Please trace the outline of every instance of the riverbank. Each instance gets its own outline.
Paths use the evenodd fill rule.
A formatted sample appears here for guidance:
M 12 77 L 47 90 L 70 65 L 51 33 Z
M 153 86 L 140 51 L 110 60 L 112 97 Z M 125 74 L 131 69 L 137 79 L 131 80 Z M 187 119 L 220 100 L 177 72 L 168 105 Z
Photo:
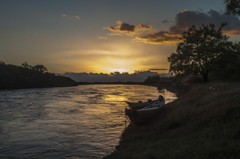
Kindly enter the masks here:
M 168 159 L 175 158 L 194 158 L 198 159 L 207 158 L 240 158 L 239 150 L 240 144 L 240 83 L 213 82 L 206 84 L 200 84 L 192 86 L 189 91 L 182 95 L 175 101 L 166 105 L 164 109 L 155 120 L 145 125 L 138 125 L 130 124 L 123 133 L 115 152 L 110 155 L 105 157 L 106 159 L 129 158 L 127 159 L 136 158 L 140 159 L 153 158 L 164 158 Z

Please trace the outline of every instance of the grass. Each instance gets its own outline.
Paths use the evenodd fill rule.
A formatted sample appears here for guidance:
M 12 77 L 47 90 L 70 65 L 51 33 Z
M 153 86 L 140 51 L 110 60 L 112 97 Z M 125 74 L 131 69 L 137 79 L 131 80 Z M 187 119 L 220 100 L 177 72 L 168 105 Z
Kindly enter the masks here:
M 240 103 L 240 83 L 234 83 L 215 82 L 211 83 L 195 85 L 186 93 L 182 95 L 175 101 L 166 105 L 165 109 L 160 113 L 158 118 L 147 124 L 143 125 L 137 125 L 131 124 L 126 128 L 121 137 L 119 145 L 113 153 L 105 157 L 107 159 L 173 159 L 189 158 L 200 159 L 204 158 L 233 159 L 240 158 Z

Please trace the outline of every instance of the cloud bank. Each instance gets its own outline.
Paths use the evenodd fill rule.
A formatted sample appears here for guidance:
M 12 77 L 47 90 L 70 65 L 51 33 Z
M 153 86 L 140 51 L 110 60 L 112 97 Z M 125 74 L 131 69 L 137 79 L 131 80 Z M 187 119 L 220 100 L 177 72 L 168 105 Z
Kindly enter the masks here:
M 223 29 L 223 33 L 229 35 L 240 35 L 240 20 L 236 17 L 232 15 L 227 15 L 224 13 L 219 12 L 214 10 L 210 10 L 210 11 L 206 13 L 199 11 L 193 11 L 185 10 L 178 13 L 175 17 L 175 21 L 172 26 L 168 28 L 168 31 L 157 31 L 150 25 L 144 25 L 140 22 L 139 25 L 131 25 L 124 22 L 119 21 L 117 22 L 118 26 L 113 25 L 106 28 L 114 33 L 109 35 L 122 35 L 124 34 L 130 36 L 136 35 L 135 39 L 132 40 L 135 42 L 141 42 L 155 44 L 159 44 L 172 43 L 174 44 L 180 41 L 179 37 L 180 38 L 183 32 L 189 30 L 187 29 L 193 25 L 197 27 L 203 26 L 201 24 L 208 25 L 212 22 L 218 29 L 222 22 L 228 24 Z M 172 23 L 172 21 L 168 20 L 163 20 L 162 23 Z
M 77 73 L 67 72 L 61 75 L 71 78 L 77 82 L 91 82 L 89 83 L 98 82 L 120 82 L 118 81 L 125 82 L 130 82 L 128 81 L 135 82 L 143 82 L 149 76 L 154 76 L 158 75 L 161 77 L 167 77 L 171 76 L 171 75 L 167 73 L 163 74 L 158 74 L 157 72 L 143 71 L 141 72 L 139 72 L 131 74 L 127 73 L 128 72 L 122 73 L 118 72 L 114 72 L 110 74 L 106 74 L 102 73 L 98 74 L 99 73 Z M 153 70 L 152 68 L 151 70 Z
M 164 70 L 164 71 L 169 69 L 156 69 L 152 68 L 154 69 L 149 69 L 149 71 L 154 70 Z

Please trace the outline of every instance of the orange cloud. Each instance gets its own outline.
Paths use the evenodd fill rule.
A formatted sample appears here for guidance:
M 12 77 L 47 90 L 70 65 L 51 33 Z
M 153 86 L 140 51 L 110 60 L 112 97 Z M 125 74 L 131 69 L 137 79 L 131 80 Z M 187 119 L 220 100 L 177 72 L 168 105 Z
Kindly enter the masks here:
M 168 31 L 158 31 L 150 25 L 145 25 L 141 23 L 138 25 L 131 25 L 124 22 L 119 21 L 117 22 L 118 26 L 113 25 L 106 28 L 114 33 L 109 35 L 122 35 L 124 34 L 130 36 L 136 35 L 135 39 L 132 39 L 132 42 L 141 42 L 155 44 L 164 44 L 168 43 L 170 44 L 179 42 L 183 32 L 188 30 L 191 26 L 195 25 L 197 27 L 203 26 L 201 24 L 208 25 L 212 23 L 215 24 L 216 28 L 217 28 L 223 23 L 227 22 L 227 26 L 223 27 L 223 33 L 229 35 L 240 35 L 240 21 L 237 17 L 230 15 L 226 15 L 222 13 L 212 10 L 206 13 L 195 11 L 185 10 L 178 13 L 175 18 L 175 23 L 174 21 L 173 26 L 168 28 Z M 163 20 L 162 23 L 172 23 L 172 21 L 167 20 Z
M 136 41 L 134 42 L 141 42 L 155 44 L 159 44 L 174 43 L 174 44 L 180 41 L 181 34 L 172 34 L 168 32 L 162 31 L 158 31 L 160 32 L 153 32 L 147 33 L 138 37 L 136 37 Z
M 77 19 L 80 19 L 80 17 L 78 16 L 73 16 Z
M 66 14 L 62 14 L 62 17 L 66 17 L 71 20 L 71 19 L 75 18 L 76 19 L 80 19 L 80 17 L 76 15 L 77 16 L 70 16 L 70 17 Z

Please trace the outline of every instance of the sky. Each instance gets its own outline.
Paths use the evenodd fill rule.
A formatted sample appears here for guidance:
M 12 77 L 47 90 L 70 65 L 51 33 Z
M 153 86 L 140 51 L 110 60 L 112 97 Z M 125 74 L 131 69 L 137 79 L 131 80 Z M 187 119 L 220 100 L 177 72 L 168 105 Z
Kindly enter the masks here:
M 168 73 L 169 65 L 167 59 L 172 53 L 176 51 L 176 46 L 183 31 L 185 31 L 193 25 L 199 26 L 214 23 L 218 28 L 223 21 L 228 23 L 223 30 L 224 34 L 231 36 L 230 40 L 235 41 L 240 41 L 240 19 L 231 15 L 225 15 L 225 6 L 222 0 L 148 0 L 66 0 L 0 0 L 0 60 L 8 64 L 21 65 L 24 61 L 31 65 L 35 65 L 39 64 L 43 65 L 51 72 L 64 74 L 65 73 L 98 73 L 109 74 L 112 72 L 125 72 L 132 73 L 137 70 L 141 72 L 148 71 L 162 73 Z

